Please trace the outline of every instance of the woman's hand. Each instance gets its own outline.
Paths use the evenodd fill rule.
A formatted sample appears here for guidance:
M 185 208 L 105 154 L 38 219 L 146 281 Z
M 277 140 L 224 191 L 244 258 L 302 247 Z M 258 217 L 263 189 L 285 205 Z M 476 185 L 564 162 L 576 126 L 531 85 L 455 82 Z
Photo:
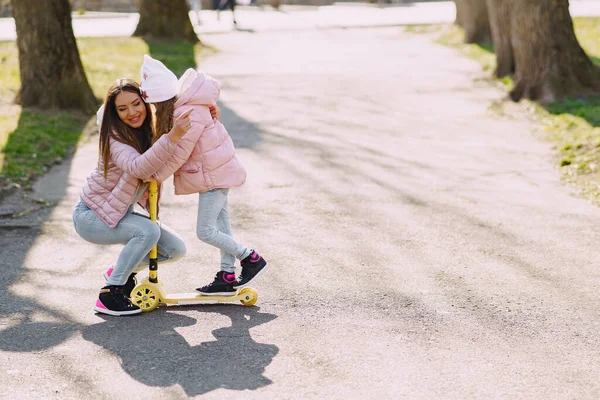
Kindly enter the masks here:
M 194 109 L 190 108 L 179 116 L 174 122 L 173 128 L 171 130 L 168 134 L 169 139 L 174 143 L 175 143 L 185 135 L 191 126 L 191 121 L 189 118 L 189 116 Z
M 213 119 L 220 120 L 220 113 L 221 115 L 220 108 L 216 105 L 214 106 L 209 106 L 209 108 L 211 115 Z

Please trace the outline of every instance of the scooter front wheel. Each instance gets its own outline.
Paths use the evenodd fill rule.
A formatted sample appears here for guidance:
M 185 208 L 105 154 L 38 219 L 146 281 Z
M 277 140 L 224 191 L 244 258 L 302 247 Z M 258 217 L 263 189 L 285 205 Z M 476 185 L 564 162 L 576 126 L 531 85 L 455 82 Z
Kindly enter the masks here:
M 141 284 L 143 285 L 136 286 L 131 293 L 131 302 L 139 307 L 144 312 L 150 312 L 154 310 L 158 307 L 160 301 L 160 297 L 159 293 L 158 288 L 153 285 L 145 284 Z

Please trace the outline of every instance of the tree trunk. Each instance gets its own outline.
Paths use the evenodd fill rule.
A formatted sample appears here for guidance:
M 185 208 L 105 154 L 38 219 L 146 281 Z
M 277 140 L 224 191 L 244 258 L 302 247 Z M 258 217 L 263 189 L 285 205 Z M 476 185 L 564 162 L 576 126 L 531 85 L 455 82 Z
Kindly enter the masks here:
M 509 96 L 515 101 L 525 98 L 539 101 L 543 103 L 562 99 L 566 97 L 580 97 L 598 93 L 600 89 L 600 75 L 579 44 L 575 35 L 569 9 L 569 0 L 518 0 L 513 3 L 511 26 L 512 45 L 516 67 L 514 87 Z
M 77 109 L 87 112 L 95 112 L 98 103 L 89 85 L 83 68 L 72 28 L 70 4 L 68 0 L 12 0 L 12 10 L 16 26 L 21 85 L 16 101 L 24 107 L 31 107 L 69 109 Z
M 461 27 L 462 28 L 464 28 L 465 11 L 464 2 L 459 0 L 455 0 L 456 15 L 455 20 L 455 24 Z
M 189 8 L 186 0 L 141 0 L 139 8 L 140 18 L 133 36 L 139 36 L 152 39 L 165 40 L 185 40 L 194 43 L 200 42 L 195 32 L 189 16 Z
M 511 12 L 513 8 L 513 0 L 487 0 L 487 5 L 491 32 L 497 64 L 495 74 L 498 78 L 513 75 L 515 71 L 515 67 L 513 54 L 513 50 L 511 42 Z
M 487 44 L 491 42 L 490 28 L 486 0 L 455 0 L 457 12 L 457 24 L 461 26 L 465 32 L 464 43 L 470 43 Z

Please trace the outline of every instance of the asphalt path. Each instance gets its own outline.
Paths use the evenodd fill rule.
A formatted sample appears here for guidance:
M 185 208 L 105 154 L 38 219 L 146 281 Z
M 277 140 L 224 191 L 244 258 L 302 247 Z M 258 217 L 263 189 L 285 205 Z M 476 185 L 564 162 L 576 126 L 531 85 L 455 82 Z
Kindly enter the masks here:
M 214 35 L 205 41 L 221 51 L 202 61 L 200 68 L 222 81 L 222 120 L 231 133 L 249 177 L 244 187 L 230 191 L 230 209 L 235 237 L 261 252 L 272 266 L 255 286 L 261 296 L 255 308 L 237 304 L 160 308 L 154 312 L 125 319 L 95 315 L 92 307 L 103 281 L 101 271 L 118 257 L 119 246 L 96 246 L 82 241 L 72 229 L 71 212 L 84 178 L 94 166 L 97 153 L 97 135 L 82 142 L 72 161 L 56 168 L 36 185 L 36 194 L 57 201 L 57 205 L 2 224 L 0 312 L 1 396 L 8 398 L 123 398 L 142 397 L 223 399 L 506 398 L 598 399 L 599 395 L 600 351 L 597 344 L 599 291 L 598 250 L 600 210 L 573 195 L 573 189 L 561 183 L 553 152 L 537 126 L 519 106 L 500 115 L 492 105 L 506 94 L 486 79 L 478 64 L 449 49 L 395 28 Z M 219 253 L 195 239 L 196 196 L 174 196 L 169 179 L 161 205 L 161 220 L 182 234 L 188 245 L 188 257 L 159 271 L 170 292 L 188 291 L 210 280 L 218 267 Z

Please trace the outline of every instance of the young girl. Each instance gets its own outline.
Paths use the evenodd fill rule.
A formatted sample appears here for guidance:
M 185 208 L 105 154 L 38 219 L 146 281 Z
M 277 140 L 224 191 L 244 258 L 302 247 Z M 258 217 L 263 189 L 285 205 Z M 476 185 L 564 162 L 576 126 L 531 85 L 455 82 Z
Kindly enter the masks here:
M 100 245 L 125 244 L 115 265 L 107 271 L 108 280 L 101 290 L 94 311 L 111 315 L 125 315 L 141 313 L 141 309 L 132 303 L 128 297 L 136 284 L 135 271 L 147 266 L 147 255 L 151 248 L 158 243 L 160 261 L 173 261 L 185 255 L 186 247 L 182 239 L 165 225 L 158 225 L 143 215 L 133 212 L 133 206 L 136 202 L 145 208 L 147 196 L 147 181 L 176 151 L 178 142 L 187 132 L 191 125 L 189 117 L 191 110 L 180 114 L 167 134 L 162 136 L 153 144 L 153 133 L 150 107 L 140 97 L 138 83 L 128 79 L 119 79 L 110 87 L 103 107 L 99 110 L 98 117 L 100 123 L 99 152 L 100 156 L 96 168 L 87 178 L 73 212 L 73 220 L 76 232 L 85 240 Z
M 208 108 L 215 105 L 220 93 L 220 86 L 216 81 L 203 73 L 188 69 L 180 80 L 159 61 L 145 54 L 142 69 L 141 94 L 147 102 L 156 104 L 157 132 L 166 132 L 170 130 L 177 118 L 191 107 L 194 111 L 190 119 L 192 123 L 189 133 L 178 143 L 176 152 L 154 176 L 158 181 L 162 181 L 174 173 L 175 194 L 179 195 L 199 193 L 197 221 L 197 237 L 202 241 L 219 249 L 221 253 L 221 266 L 213 282 L 197 289 L 201 294 L 228 295 L 234 293 L 238 288 L 246 286 L 264 272 L 268 264 L 257 252 L 234 240 L 231 229 L 227 199 L 229 188 L 241 186 L 245 182 L 246 171 L 236 156 L 233 143 L 224 126 L 217 120 L 212 119 Z M 240 279 L 236 281 L 235 270 L 235 258 L 240 259 L 242 268 Z M 179 95 L 168 97 L 163 94 L 175 91 Z

